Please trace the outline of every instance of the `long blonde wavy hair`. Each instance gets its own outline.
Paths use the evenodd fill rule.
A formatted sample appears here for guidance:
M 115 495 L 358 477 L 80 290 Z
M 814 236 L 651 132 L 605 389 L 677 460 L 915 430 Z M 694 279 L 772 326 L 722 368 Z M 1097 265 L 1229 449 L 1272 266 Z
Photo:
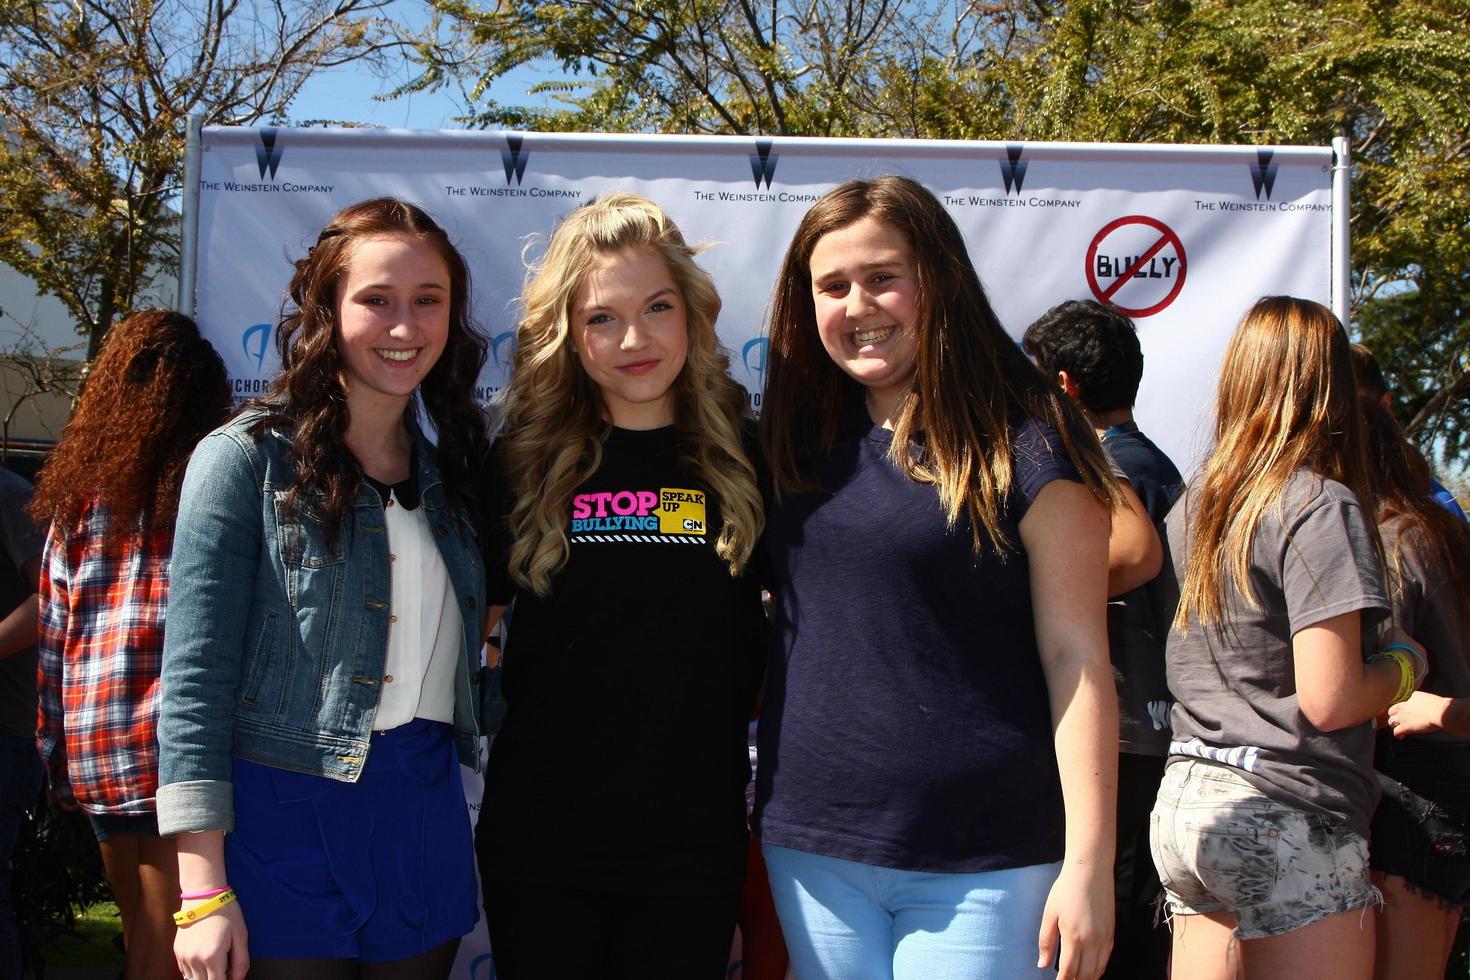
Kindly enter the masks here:
M 728 374 L 729 359 L 714 330 L 721 302 L 711 277 L 694 262 L 695 253 L 666 214 L 650 200 L 628 192 L 610 192 L 571 212 L 553 233 L 543 258 L 530 265 L 516 337 L 517 345 L 504 411 L 503 459 L 515 498 L 510 517 L 512 544 L 508 567 L 514 581 L 542 596 L 550 593 L 552 578 L 568 559 L 567 510 L 573 493 L 600 465 L 604 440 L 610 431 L 600 390 L 582 368 L 570 343 L 570 307 L 588 271 L 598 259 L 631 249 L 646 249 L 663 258 L 687 307 L 688 349 L 686 363 L 674 383 L 676 432 L 687 474 L 704 482 L 719 500 L 722 523 L 714 548 L 734 575 L 745 566 L 762 528 L 764 512 L 755 469 L 742 446 L 741 426 L 746 410 L 746 393 Z
M 1268 507 L 1284 508 L 1283 488 L 1294 472 L 1303 469 L 1341 483 L 1356 495 L 1372 528 L 1376 511 L 1347 335 L 1334 313 L 1317 303 L 1293 297 L 1263 297 L 1244 315 L 1227 348 L 1221 368 L 1216 406 L 1215 447 L 1199 480 L 1186 492 L 1198 498 L 1189 527 L 1189 557 L 1173 626 L 1184 631 L 1191 616 L 1204 626 L 1224 624 L 1226 582 L 1233 583 L 1244 601 L 1253 608 L 1259 604 L 1250 587 L 1250 565 L 1255 532 Z M 1381 560 L 1381 549 L 1375 529 L 1371 538 Z

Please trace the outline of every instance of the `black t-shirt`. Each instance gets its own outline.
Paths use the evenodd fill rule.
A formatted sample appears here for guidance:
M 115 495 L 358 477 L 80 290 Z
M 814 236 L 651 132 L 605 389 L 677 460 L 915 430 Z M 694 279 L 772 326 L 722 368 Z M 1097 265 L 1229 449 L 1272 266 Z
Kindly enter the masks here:
M 816 470 L 822 490 L 788 495 L 768 508 L 766 541 L 776 601 L 770 670 L 760 723 L 756 810 L 762 842 L 878 866 L 937 872 L 970 872 L 1029 866 L 1062 858 L 1063 812 L 1047 688 L 1035 638 L 1028 558 L 1020 546 L 1019 524 L 1031 502 L 1051 479 L 1080 479 L 1055 430 L 1018 417 L 1013 438 L 1014 478 L 1002 528 L 1017 547 L 1003 558 L 988 547 L 976 557 L 967 519 L 949 529 L 935 486 L 910 481 L 887 457 L 893 433 L 873 424 L 859 396 L 849 406 L 838 442 Z
M 1120 748 L 1125 753 L 1167 756 L 1170 739 L 1170 712 L 1172 704 L 1166 681 L 1164 652 L 1166 633 L 1160 626 L 1152 582 L 1108 601 L 1109 646 L 1119 704 Z M 1183 489 L 1183 478 L 1171 460 L 1130 421 L 1112 426 L 1103 433 L 1102 441 L 1105 452 L 1139 497 L 1155 527 L 1160 526 Z
M 574 494 L 566 515 L 571 552 L 545 599 L 512 584 L 508 575 L 510 497 L 497 453 L 492 458 L 495 510 L 489 521 L 489 601 L 515 601 L 504 663 L 505 725 L 492 744 L 480 821 L 480 846 L 500 875 L 511 880 L 555 879 L 585 887 L 658 894 L 720 893 L 737 885 L 744 871 L 746 834 L 744 790 L 749 778 L 746 729 L 765 663 L 765 624 L 754 563 L 737 579 L 712 547 L 722 526 L 718 502 L 706 487 L 686 476 L 673 430 L 610 430 L 599 470 Z

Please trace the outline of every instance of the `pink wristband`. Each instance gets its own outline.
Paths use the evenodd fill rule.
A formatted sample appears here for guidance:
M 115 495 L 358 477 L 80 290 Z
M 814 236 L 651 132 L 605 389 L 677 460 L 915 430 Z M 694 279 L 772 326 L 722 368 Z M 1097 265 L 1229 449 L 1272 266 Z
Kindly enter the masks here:
M 218 888 L 196 893 L 181 893 L 180 900 L 200 900 L 212 898 L 230 890 L 229 886 Z

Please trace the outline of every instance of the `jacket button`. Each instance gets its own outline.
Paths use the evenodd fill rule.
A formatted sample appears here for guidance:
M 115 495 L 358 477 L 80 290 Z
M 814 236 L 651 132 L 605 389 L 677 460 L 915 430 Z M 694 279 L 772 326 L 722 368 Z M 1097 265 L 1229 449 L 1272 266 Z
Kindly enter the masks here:
M 466 602 L 467 608 L 472 610 L 476 608 L 475 598 L 471 597 L 467 597 Z
M 389 618 L 390 623 L 395 623 L 398 621 L 398 617 L 395 615 L 390 615 Z
M 395 679 L 392 674 L 388 675 L 385 675 L 384 679 L 385 683 L 393 683 Z
M 396 554 L 390 553 L 389 558 L 390 562 L 396 562 Z

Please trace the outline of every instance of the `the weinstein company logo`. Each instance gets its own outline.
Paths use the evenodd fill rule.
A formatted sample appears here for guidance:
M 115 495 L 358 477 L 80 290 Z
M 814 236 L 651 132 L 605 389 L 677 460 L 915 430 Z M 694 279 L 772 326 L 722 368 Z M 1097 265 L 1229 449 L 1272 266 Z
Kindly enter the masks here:
M 1257 162 L 1249 166 L 1256 199 L 1260 199 L 1264 189 L 1266 200 L 1270 200 L 1279 165 L 1272 162 L 1275 151 L 1268 149 L 1259 149 L 1257 153 Z
M 1000 168 L 1006 191 L 1008 195 L 1014 191 L 1017 195 L 1021 194 L 1024 179 L 1029 163 L 1022 159 L 1024 148 L 1022 144 L 1008 144 L 1006 148 L 1006 158 L 1000 161 Z
M 775 173 L 779 155 L 773 152 L 773 140 L 767 139 L 757 139 L 755 143 L 756 147 L 756 153 L 748 155 L 756 188 L 761 188 L 762 184 L 769 190 Z
M 507 149 L 501 151 L 502 160 L 507 186 L 511 183 L 513 177 L 518 187 L 522 182 L 530 154 L 530 149 L 523 150 L 524 137 L 519 134 L 508 134 L 505 137 Z
M 284 150 L 283 146 L 277 146 L 278 129 L 271 127 L 259 129 L 260 145 L 255 148 L 255 153 L 259 169 L 260 179 L 264 180 L 268 172 L 273 181 L 276 177 L 276 173 L 282 158 Z

